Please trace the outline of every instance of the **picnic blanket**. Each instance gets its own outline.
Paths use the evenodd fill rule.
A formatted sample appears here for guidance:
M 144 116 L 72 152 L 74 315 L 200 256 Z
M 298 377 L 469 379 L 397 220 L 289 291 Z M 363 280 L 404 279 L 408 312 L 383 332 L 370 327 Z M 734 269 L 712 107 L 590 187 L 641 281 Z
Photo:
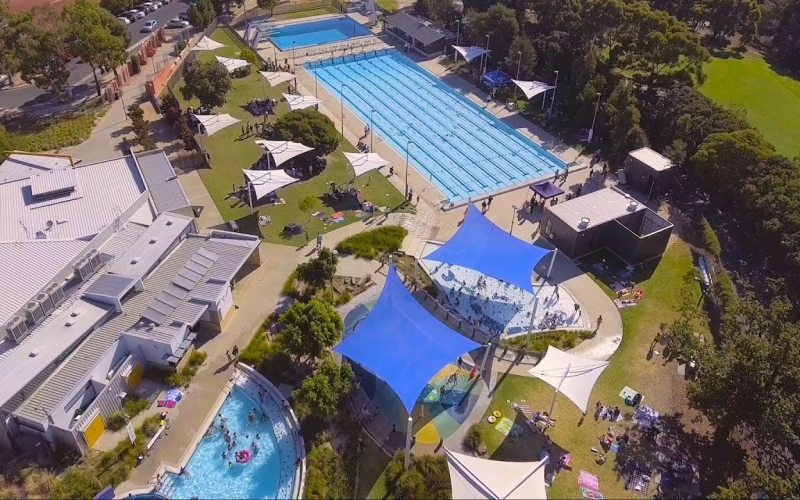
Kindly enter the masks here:
M 650 471 L 646 468 L 633 460 L 629 460 L 622 465 L 623 476 L 626 478 L 626 489 L 638 492 L 643 495 L 648 495 L 651 480 L 650 475 Z
M 503 417 L 497 424 L 495 427 L 496 430 L 505 436 L 509 436 L 509 434 L 519 435 L 523 432 L 522 428 L 507 417 Z
M 660 416 L 658 412 L 646 405 L 641 404 L 634 410 L 633 420 L 638 426 L 645 428 L 649 428 L 657 421 Z
M 599 480 L 597 476 L 588 472 L 582 469 L 579 473 L 578 482 L 579 486 L 595 491 L 599 490 Z
M 604 500 L 604 496 L 598 491 L 593 490 L 583 487 L 582 486 L 581 491 L 582 497 L 587 499 L 594 500 Z
M 638 303 L 636 300 L 624 299 L 626 300 L 620 299 L 615 299 L 614 302 L 618 309 L 622 309 L 628 307 L 632 307 L 638 305 Z
M 627 386 L 625 386 L 619 394 L 619 398 L 620 397 L 624 400 L 628 398 L 628 397 L 632 398 L 639 392 Z M 642 400 L 643 402 L 644 398 L 642 395 Z

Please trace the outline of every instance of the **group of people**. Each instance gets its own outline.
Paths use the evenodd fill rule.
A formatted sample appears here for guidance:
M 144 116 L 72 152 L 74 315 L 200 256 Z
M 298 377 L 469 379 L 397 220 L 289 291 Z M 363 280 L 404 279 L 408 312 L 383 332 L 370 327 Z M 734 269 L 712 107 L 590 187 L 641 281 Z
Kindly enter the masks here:
M 255 117 L 266 115 L 273 113 L 274 109 L 277 104 L 277 100 L 271 99 L 269 98 L 263 99 L 254 98 L 248 102 L 246 106 L 248 111 Z
M 253 455 L 258 452 L 259 448 L 257 441 L 261 439 L 260 433 L 255 433 L 254 438 L 256 439 L 251 441 L 250 450 L 240 450 L 233 452 L 237 445 L 238 436 L 236 432 L 231 432 L 227 424 L 227 416 L 221 413 L 216 416 L 220 420 L 218 425 L 216 417 L 206 434 L 207 437 L 213 437 L 213 430 L 218 428 L 223 438 L 227 445 L 227 449 L 222 452 L 221 457 L 223 461 L 227 460 L 229 468 L 234 466 L 234 462 L 229 459 L 232 457 L 239 463 L 243 463 L 250 460 L 251 451 Z M 248 414 L 248 422 L 253 423 L 257 420 L 257 415 L 256 410 L 254 407 Z M 250 440 L 250 434 L 246 433 L 244 437 L 246 440 Z M 267 420 L 266 414 L 262 413 L 262 420 Z M 247 454 L 246 458 L 243 454 Z
M 607 407 L 603 405 L 600 401 L 597 401 L 595 407 L 595 418 L 603 420 L 608 419 L 612 421 L 618 421 L 621 412 L 618 406 L 611 406 Z
M 264 66 L 264 71 L 272 72 L 276 72 L 280 71 L 285 72 L 290 72 L 291 68 L 288 62 L 288 57 L 285 61 L 283 65 L 278 64 L 277 60 L 272 61 L 272 58 L 268 58 Z

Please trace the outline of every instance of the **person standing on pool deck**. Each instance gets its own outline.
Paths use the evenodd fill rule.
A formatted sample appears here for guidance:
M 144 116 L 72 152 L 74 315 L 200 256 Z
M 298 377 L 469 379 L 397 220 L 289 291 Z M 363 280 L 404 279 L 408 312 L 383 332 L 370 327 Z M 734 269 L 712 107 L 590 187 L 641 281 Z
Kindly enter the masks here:
M 493 199 L 492 195 L 491 197 L 490 195 L 487 201 L 487 206 L 490 210 Z
M 316 238 L 316 249 L 319 250 L 322 248 L 322 243 L 323 239 L 321 233 L 318 233 L 317 237 Z

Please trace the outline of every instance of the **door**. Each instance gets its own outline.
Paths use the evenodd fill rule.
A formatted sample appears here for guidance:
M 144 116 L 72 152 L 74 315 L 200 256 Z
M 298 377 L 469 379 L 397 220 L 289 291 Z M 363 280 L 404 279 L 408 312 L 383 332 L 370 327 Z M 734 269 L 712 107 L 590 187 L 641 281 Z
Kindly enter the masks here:
M 131 370 L 131 371 L 127 378 L 127 382 L 129 387 L 131 391 L 135 390 L 141 382 L 143 377 L 143 367 L 142 363 L 137 363 Z
M 91 422 L 86 428 L 83 432 L 85 438 L 87 443 L 92 448 L 96 442 L 105 430 L 105 425 L 101 415 L 98 413 Z

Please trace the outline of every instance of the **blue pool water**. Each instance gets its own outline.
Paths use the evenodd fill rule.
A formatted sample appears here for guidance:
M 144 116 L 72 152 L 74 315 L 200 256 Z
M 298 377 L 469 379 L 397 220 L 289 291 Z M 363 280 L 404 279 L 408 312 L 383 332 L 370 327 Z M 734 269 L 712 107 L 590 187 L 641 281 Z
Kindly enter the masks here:
M 332 94 L 344 99 L 345 104 L 368 124 L 373 109 L 373 127 L 401 156 L 405 155 L 408 142 L 413 142 L 408 149 L 409 161 L 453 203 L 504 187 L 550 175 L 556 170 L 564 170 L 565 163 L 396 51 L 391 49 L 371 54 L 359 54 L 305 65 Z
M 235 432 L 237 436 L 236 448 L 229 452 L 219 429 L 220 418 L 215 418 L 211 436 L 203 437 L 186 466 L 189 476 L 168 475 L 159 491 L 174 499 L 189 499 L 194 497 L 208 499 L 236 498 L 257 499 L 288 498 L 292 492 L 294 476 L 295 451 L 288 441 L 275 436 L 277 428 L 273 423 L 274 417 L 281 415 L 281 408 L 271 398 L 259 404 L 241 388 L 235 385 L 219 412 L 227 417 L 226 425 L 230 430 L 231 436 Z M 229 460 L 235 464 L 232 468 L 228 466 L 228 458 L 223 460 L 222 453 L 230 455 L 241 449 L 249 449 L 252 441 L 256 441 L 259 449 L 247 464 L 238 464 L 232 456 Z M 248 413 L 256 407 L 258 418 L 253 422 L 248 422 Z M 261 419 L 263 408 L 271 418 L 265 421 Z M 261 435 L 259 441 L 254 437 L 257 433 Z M 280 424 L 281 434 L 286 432 Z M 287 474 L 289 468 L 293 474 Z
M 269 38 L 281 51 L 344 40 L 355 37 L 368 35 L 372 32 L 349 17 L 343 16 L 341 17 L 303 23 L 292 24 L 276 27 Z

